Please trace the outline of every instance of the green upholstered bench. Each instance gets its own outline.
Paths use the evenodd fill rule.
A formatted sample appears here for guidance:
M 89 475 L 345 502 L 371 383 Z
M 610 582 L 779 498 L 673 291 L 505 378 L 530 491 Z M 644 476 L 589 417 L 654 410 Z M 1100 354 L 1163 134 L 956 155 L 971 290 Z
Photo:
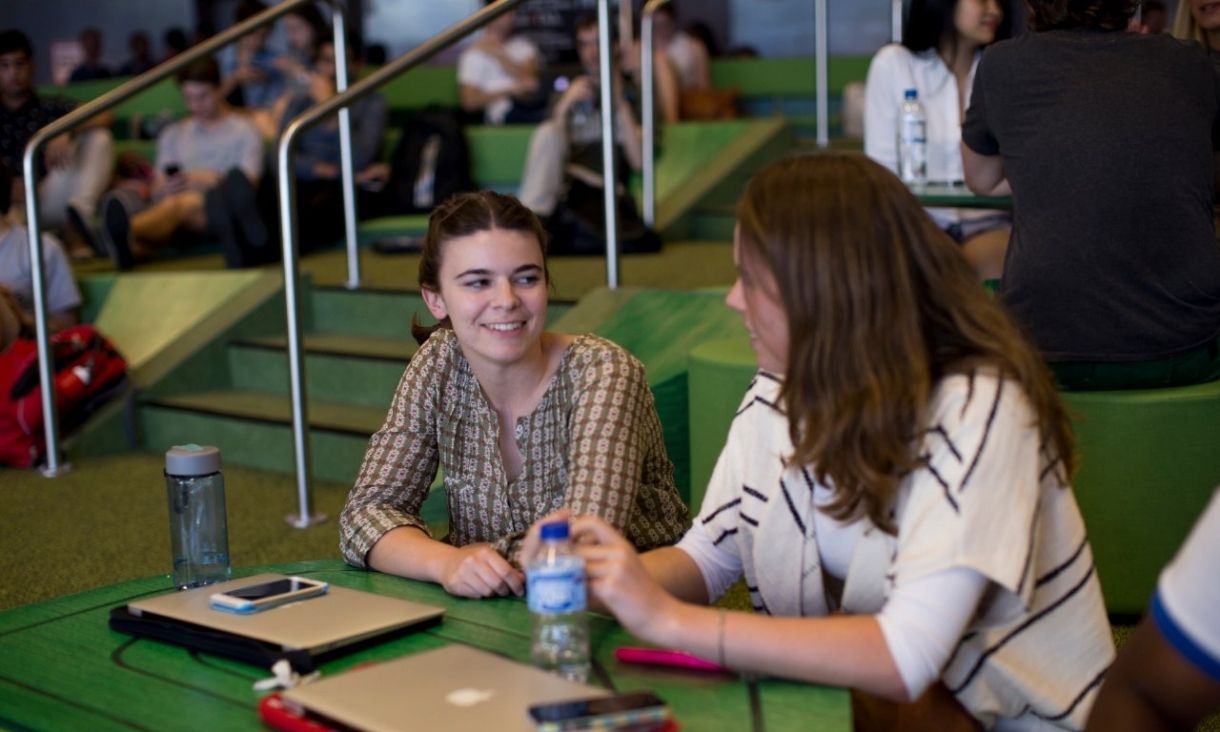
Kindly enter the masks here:
M 1073 485 L 1087 526 L 1108 610 L 1116 614 L 1141 613 L 1146 608 L 1161 569 L 1171 559 L 1220 481 L 1220 382 L 1192 386 L 1151 390 L 1061 393 L 1062 398 L 1071 413 L 1077 439 L 1078 472 Z
M 704 342 L 690 351 L 688 369 L 690 444 L 690 505 L 692 516 L 697 514 L 714 467 L 727 438 L 728 430 L 747 388 L 757 369 L 756 358 L 746 336 Z

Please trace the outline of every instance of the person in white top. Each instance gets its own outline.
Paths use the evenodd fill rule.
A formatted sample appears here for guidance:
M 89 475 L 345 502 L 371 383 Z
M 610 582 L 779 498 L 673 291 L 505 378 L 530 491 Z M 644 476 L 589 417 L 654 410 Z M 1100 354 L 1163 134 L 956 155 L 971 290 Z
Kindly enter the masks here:
M 867 75 L 864 120 L 865 153 L 894 172 L 898 166 L 897 134 L 899 109 L 906 89 L 915 89 L 927 115 L 928 179 L 933 182 L 960 183 L 964 178 L 960 149 L 962 117 L 969 101 L 975 71 L 984 46 L 1009 35 L 1010 17 L 1003 0 L 911 0 L 901 44 L 886 45 L 874 56 Z M 938 208 L 929 210 L 935 221 L 962 245 L 962 251 L 983 280 L 1000 278 L 1011 225 L 1011 216 L 1000 211 Z
M 535 44 L 526 37 L 514 34 L 515 11 L 509 11 L 487 25 L 478 40 L 464 50 L 459 58 L 457 71 L 461 106 L 465 111 L 474 113 L 483 112 L 486 124 L 497 125 L 508 123 L 537 123 L 545 117 L 545 95 L 539 94 L 540 53 Z M 487 0 L 488 5 L 495 0 Z
M 734 250 L 739 276 L 725 302 L 742 315 L 760 369 L 737 413 L 696 522 L 677 546 L 640 554 L 596 517 L 578 517 L 571 525 L 593 597 L 631 632 L 648 643 L 676 647 L 740 670 L 848 687 L 860 691 L 857 722 L 904 730 L 918 717 L 933 730 L 957 724 L 1027 730 L 1080 728 L 1115 652 L 1083 521 L 1067 482 L 1073 467 L 1071 428 L 1046 367 L 1006 314 L 979 286 L 968 264 L 894 175 L 859 153 L 829 152 L 776 161 L 750 181 L 739 205 Z M 730 612 L 705 606 L 743 577 L 755 612 Z M 522 557 L 537 548 L 537 526 Z
M 675 4 L 671 2 L 655 10 L 653 31 L 655 47 L 664 50 L 670 62 L 677 71 L 681 91 L 711 89 L 710 63 L 708 51 L 702 42 L 680 29 L 678 25 Z
M 1126 643 L 1101 688 L 1087 729 L 1108 732 L 1193 729 L 1208 715 L 1220 711 L 1220 570 L 1216 561 L 1220 556 L 1220 493 L 1219 489 L 1172 562 L 1162 573 L 1148 613 Z

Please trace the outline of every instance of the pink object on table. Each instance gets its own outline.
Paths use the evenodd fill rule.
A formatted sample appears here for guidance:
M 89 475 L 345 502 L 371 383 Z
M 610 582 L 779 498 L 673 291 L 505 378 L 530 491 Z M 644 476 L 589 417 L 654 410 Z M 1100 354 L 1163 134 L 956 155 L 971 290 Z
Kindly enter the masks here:
M 615 658 L 622 663 L 667 666 L 710 671 L 729 671 L 726 667 L 693 654 L 681 650 L 637 647 L 621 647 L 615 650 Z

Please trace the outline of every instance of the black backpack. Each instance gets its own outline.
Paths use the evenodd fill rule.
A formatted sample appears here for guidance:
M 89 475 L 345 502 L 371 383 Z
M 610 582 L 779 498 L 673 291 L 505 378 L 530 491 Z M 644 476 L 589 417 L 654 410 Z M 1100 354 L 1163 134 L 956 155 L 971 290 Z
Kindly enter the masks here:
M 400 214 L 428 212 L 436 205 L 455 193 L 474 190 L 470 169 L 470 158 L 465 136 L 458 116 L 455 112 L 439 107 L 431 107 L 412 113 L 403 126 L 401 136 L 391 156 L 391 175 L 386 190 L 390 200 L 386 202 L 392 213 Z

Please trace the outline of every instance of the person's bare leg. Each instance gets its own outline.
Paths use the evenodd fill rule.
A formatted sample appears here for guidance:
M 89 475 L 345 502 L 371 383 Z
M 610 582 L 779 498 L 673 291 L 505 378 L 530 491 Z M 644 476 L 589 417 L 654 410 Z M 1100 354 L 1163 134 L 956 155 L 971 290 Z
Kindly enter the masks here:
M 1004 259 L 1010 237 L 1010 228 L 1000 228 L 982 232 L 966 240 L 961 247 L 962 252 L 983 281 L 1001 279 L 1003 272 Z
M 203 231 L 206 225 L 204 210 L 204 194 L 198 191 L 185 191 L 165 198 L 131 217 L 130 238 L 132 253 L 137 259 L 145 259 L 151 256 L 154 251 L 168 244 L 179 229 L 184 228 L 198 232 Z

